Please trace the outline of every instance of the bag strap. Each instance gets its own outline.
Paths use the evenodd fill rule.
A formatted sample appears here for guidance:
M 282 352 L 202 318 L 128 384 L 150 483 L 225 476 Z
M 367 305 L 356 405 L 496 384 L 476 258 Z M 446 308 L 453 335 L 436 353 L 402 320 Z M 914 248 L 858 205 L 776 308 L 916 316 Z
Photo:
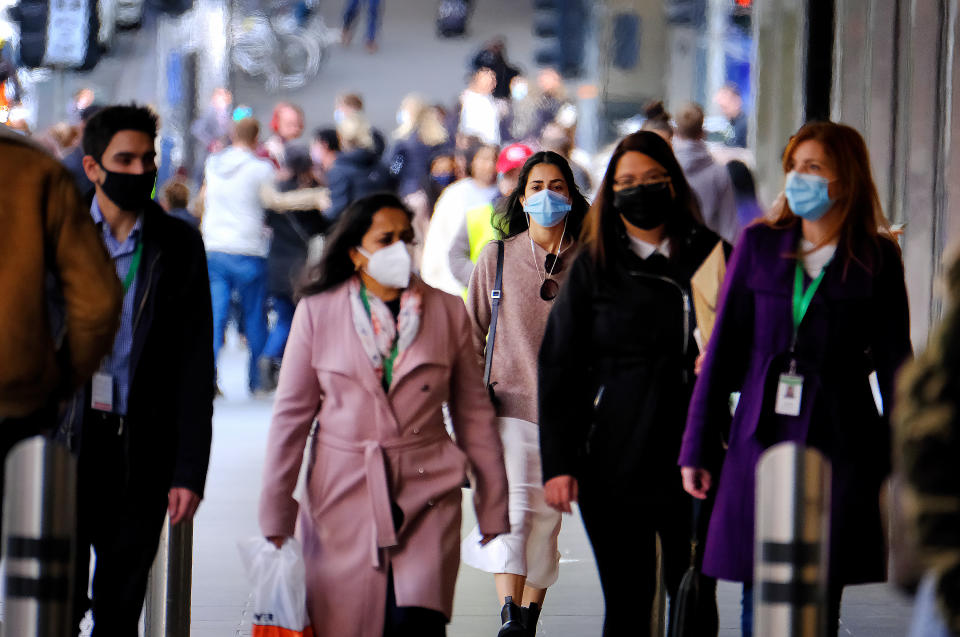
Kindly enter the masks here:
M 497 241 L 498 247 L 496 272 L 494 288 L 491 292 L 491 320 L 487 338 L 485 355 L 485 366 L 483 380 L 485 388 L 489 386 L 499 309 L 502 293 L 502 280 L 504 256 L 504 241 Z
M 701 514 L 702 505 L 702 501 L 691 496 L 692 504 L 692 521 L 690 540 L 691 552 L 690 567 L 695 567 L 699 543 L 699 535 L 698 531 Z
M 293 211 L 289 211 L 283 214 L 283 216 L 289 223 L 295 232 L 303 242 L 303 243 L 309 247 L 310 236 L 299 222 L 295 218 Z

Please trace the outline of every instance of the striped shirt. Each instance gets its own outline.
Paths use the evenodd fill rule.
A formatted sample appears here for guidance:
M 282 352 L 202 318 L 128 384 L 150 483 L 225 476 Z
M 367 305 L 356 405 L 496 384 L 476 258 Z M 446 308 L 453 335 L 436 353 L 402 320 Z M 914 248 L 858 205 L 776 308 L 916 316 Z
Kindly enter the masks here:
M 125 416 L 127 411 L 130 381 L 131 377 L 130 360 L 133 338 L 133 328 L 136 292 L 140 277 L 138 272 L 124 296 L 120 323 L 111 352 L 101 364 L 101 372 L 110 374 L 114 381 L 114 413 Z M 118 278 L 123 282 L 128 275 L 142 230 L 142 216 L 139 216 L 132 230 L 123 242 L 118 242 L 113 235 L 109 224 L 103 216 L 95 196 L 90 210 L 94 221 L 101 231 L 103 241 L 109 255 L 114 262 Z

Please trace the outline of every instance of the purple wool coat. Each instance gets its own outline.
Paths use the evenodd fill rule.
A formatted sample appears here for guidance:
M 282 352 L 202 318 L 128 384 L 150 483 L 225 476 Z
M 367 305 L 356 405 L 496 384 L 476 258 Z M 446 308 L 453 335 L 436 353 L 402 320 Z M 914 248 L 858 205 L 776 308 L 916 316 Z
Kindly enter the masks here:
M 797 417 L 777 416 L 773 410 L 779 374 L 786 370 L 792 333 L 792 297 L 797 249 L 801 238 L 800 224 L 781 230 L 761 224 L 747 228 L 733 254 L 721 295 L 718 316 L 690 405 L 679 465 L 710 469 L 717 493 L 706 542 L 703 570 L 708 575 L 734 581 L 753 581 L 756 464 L 766 448 L 781 441 L 797 441 L 821 450 L 831 460 L 833 469 L 830 562 L 830 582 L 841 585 L 885 580 L 886 552 L 879 508 L 879 488 L 891 469 L 889 419 L 878 414 L 869 384 L 869 374 L 875 370 L 888 415 L 896 371 L 910 354 L 908 307 L 902 262 L 897 245 L 886 239 L 855 241 L 856 260 L 846 261 L 841 244 L 800 327 L 796 355 L 799 373 L 805 377 L 801 414 Z M 729 414 L 728 397 L 733 390 L 743 392 L 732 422 Z M 729 442 L 724 458 L 721 441 Z

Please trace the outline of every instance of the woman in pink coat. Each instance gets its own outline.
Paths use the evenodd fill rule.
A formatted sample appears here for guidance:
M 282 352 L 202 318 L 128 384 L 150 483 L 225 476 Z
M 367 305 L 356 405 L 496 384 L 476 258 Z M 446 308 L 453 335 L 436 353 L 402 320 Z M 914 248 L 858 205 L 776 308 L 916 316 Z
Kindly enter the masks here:
M 307 571 L 308 610 L 316 637 L 442 636 L 450 616 L 459 561 L 462 486 L 468 464 L 474 472 L 475 506 L 484 543 L 509 530 L 506 477 L 501 443 L 473 349 L 467 314 L 461 300 L 434 289 L 411 276 L 408 242 L 413 238 L 410 211 L 394 195 L 378 194 L 359 200 L 346 210 L 329 238 L 319 276 L 297 308 L 282 365 L 268 444 L 259 519 L 263 534 L 280 547 L 299 525 Z M 301 508 L 293 496 L 304 452 L 309 447 L 306 497 Z M 445 431 L 441 406 L 448 402 L 457 443 Z

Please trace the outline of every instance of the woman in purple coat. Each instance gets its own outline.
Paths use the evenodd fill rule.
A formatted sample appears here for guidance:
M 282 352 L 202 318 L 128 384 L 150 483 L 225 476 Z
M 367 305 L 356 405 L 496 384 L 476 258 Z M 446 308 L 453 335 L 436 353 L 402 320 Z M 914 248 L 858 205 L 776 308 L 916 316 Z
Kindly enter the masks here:
M 901 256 L 883 216 L 863 138 L 851 127 L 825 122 L 805 125 L 791 140 L 784 153 L 785 201 L 771 222 L 753 225 L 745 231 L 729 265 L 716 324 L 692 399 L 679 461 L 686 491 L 702 499 L 716 486 L 716 500 L 709 528 L 703 570 L 708 575 L 744 583 L 743 635 L 752 635 L 752 603 L 755 467 L 764 450 L 780 441 L 795 441 L 819 449 L 831 460 L 833 469 L 829 587 L 829 633 L 836 636 L 843 585 L 885 580 L 886 554 L 879 507 L 879 488 L 890 471 L 890 433 L 888 417 L 870 389 L 873 373 L 883 399 L 890 400 L 895 372 L 911 353 L 907 300 Z M 802 391 L 797 403 L 777 399 L 778 385 L 802 376 Z M 743 392 L 731 423 L 728 398 L 732 391 Z M 722 438 L 730 443 L 724 460 L 718 443 Z

